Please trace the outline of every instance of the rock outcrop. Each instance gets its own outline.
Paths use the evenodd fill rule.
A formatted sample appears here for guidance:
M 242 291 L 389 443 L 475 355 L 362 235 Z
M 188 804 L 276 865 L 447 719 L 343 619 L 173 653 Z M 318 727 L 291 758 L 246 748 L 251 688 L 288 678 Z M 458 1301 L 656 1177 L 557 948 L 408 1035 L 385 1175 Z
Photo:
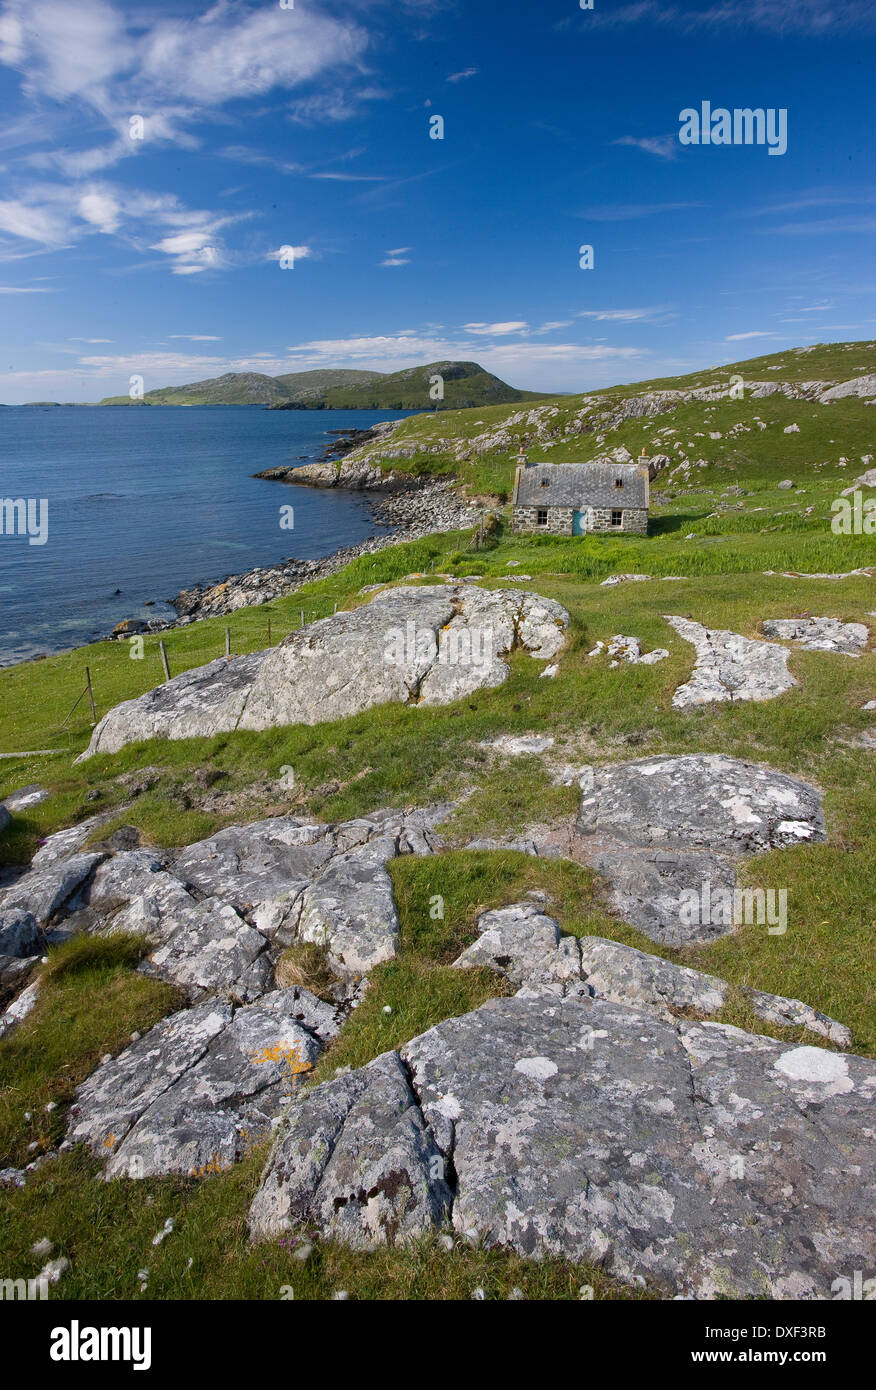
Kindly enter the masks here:
M 724 980 L 605 938 L 562 936 L 558 923 L 533 902 L 525 902 L 480 914 L 477 925 L 480 935 L 453 963 L 458 968 L 486 967 L 495 970 L 523 991 L 546 990 L 564 998 L 570 995 L 603 998 L 613 1002 L 654 1010 L 667 1019 L 683 1014 L 697 1013 L 704 1018 L 720 1013 L 729 999 L 731 986 Z M 853 1043 L 849 1028 L 801 1001 L 742 987 L 740 992 L 760 1019 L 786 1027 L 801 1027 L 846 1049 Z
M 678 634 L 696 648 L 696 660 L 690 679 L 680 686 L 673 697 L 672 703 L 675 708 L 686 708 L 714 702 L 747 700 L 760 701 L 774 698 L 797 684 L 787 669 L 788 651 L 773 643 L 754 640 L 726 630 L 711 630 L 696 622 L 679 616 L 665 615 L 666 619 Z
M 765 620 L 760 625 L 765 636 L 793 642 L 803 648 L 815 651 L 827 651 L 857 657 L 866 649 L 869 639 L 869 631 L 866 624 L 850 622 L 845 623 L 838 619 L 827 617 Z
M 115 1059 L 103 1063 L 79 1089 L 69 1115 L 68 1140 L 85 1142 L 106 1164 L 106 1176 L 145 1177 L 172 1172 L 197 1177 L 232 1165 L 268 1132 L 276 1116 L 339 1026 L 335 1011 L 305 990 L 294 988 L 267 994 L 255 1004 L 235 1010 L 229 1002 L 215 1000 L 167 1017 Z
M 602 874 L 610 883 L 612 903 L 618 913 L 653 939 L 671 944 L 707 940 L 731 931 L 737 926 L 735 861 L 740 857 L 803 842 L 816 842 L 826 838 L 820 791 L 804 782 L 760 765 L 718 755 L 690 755 L 674 757 L 657 757 L 582 769 L 578 776 L 583 795 L 570 852 Z M 691 894 L 697 895 L 702 905 L 691 907 Z
M 144 695 L 115 707 L 100 720 L 82 757 L 115 752 L 131 741 L 157 737 L 181 739 L 240 729 L 256 730 L 296 723 L 313 724 L 345 717 L 381 703 L 443 704 L 502 683 L 508 675 L 507 654 L 521 648 L 538 660 L 550 661 L 563 647 L 569 614 L 556 602 L 522 590 L 483 590 L 470 585 L 403 586 L 379 593 L 369 604 L 321 620 L 290 635 L 279 646 L 247 656 L 219 660 L 176 677 Z
M 876 1078 L 876 1063 L 811 1047 L 792 1047 L 724 1025 L 675 1020 L 610 1001 L 536 990 L 488 1002 L 465 1017 L 450 1019 L 367 1066 L 317 1088 L 289 1109 L 249 1215 L 254 1238 L 271 1238 L 301 1221 L 353 1246 L 400 1242 L 449 1222 L 459 1234 L 532 1257 L 550 1255 L 597 1262 L 616 1276 L 689 1297 L 826 1298 L 838 1267 L 871 1267 L 876 1253 L 870 1218 L 876 1187 L 876 1166 L 868 1136 Z
M 637 637 L 617 633 L 609 639 L 607 644 L 600 639 L 588 654 L 591 658 L 606 654 L 610 659 L 610 667 L 616 667 L 622 663 L 653 665 L 669 656 L 668 649 L 656 648 L 646 654 L 642 653 L 640 641 Z
M 26 872 L 0 896 L 0 1001 L 22 987 L 46 945 L 83 931 L 96 934 L 133 933 L 148 938 L 150 950 L 139 969 L 182 987 L 194 1002 L 215 994 L 237 1005 L 256 1002 L 274 987 L 274 966 L 284 947 L 307 940 L 325 946 L 327 961 L 338 978 L 338 999 L 349 999 L 365 973 L 397 952 L 399 924 L 386 862 L 400 854 L 430 854 L 441 842 L 435 827 L 450 811 L 446 804 L 405 813 L 386 810 L 348 822 L 318 824 L 290 816 L 230 827 L 179 852 L 141 849 L 86 855 L 77 852 L 79 826 L 50 837 L 37 856 L 47 855 L 50 866 Z

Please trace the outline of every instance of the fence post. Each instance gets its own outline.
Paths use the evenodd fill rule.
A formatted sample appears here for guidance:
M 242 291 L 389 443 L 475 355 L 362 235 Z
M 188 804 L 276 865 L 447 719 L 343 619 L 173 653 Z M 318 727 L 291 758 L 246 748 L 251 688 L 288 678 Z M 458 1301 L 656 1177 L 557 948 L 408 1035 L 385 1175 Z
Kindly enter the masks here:
M 225 629 L 225 657 L 230 659 L 231 653 L 231 638 L 230 627 L 226 626 Z
M 96 725 L 96 712 L 89 666 L 85 667 L 87 683 L 87 688 L 90 700 L 92 719 L 92 726 Z
M 159 650 L 166 680 L 170 680 L 171 676 L 165 643 L 163 639 L 159 639 Z
M 267 624 L 267 645 L 270 646 L 272 642 L 271 633 L 271 619 L 268 615 Z

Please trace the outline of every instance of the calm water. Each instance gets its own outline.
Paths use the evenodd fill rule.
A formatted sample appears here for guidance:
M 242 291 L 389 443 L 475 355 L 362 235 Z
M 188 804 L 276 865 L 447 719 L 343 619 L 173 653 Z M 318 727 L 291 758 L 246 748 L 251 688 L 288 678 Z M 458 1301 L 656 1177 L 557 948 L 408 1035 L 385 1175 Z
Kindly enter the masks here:
M 182 588 L 291 557 L 313 558 L 367 538 L 375 529 L 368 504 L 355 494 L 290 487 L 249 476 L 264 468 L 318 458 L 329 439 L 326 430 L 369 426 L 380 420 L 402 418 L 411 412 L 337 411 L 304 412 L 228 406 L 172 408 L 0 408 L 0 497 L 48 498 L 48 539 L 44 545 L 30 544 L 26 535 L 0 534 L 0 665 L 78 645 L 108 632 L 123 617 L 174 616 L 164 603 Z M 280 507 L 294 506 L 294 530 L 280 530 Z

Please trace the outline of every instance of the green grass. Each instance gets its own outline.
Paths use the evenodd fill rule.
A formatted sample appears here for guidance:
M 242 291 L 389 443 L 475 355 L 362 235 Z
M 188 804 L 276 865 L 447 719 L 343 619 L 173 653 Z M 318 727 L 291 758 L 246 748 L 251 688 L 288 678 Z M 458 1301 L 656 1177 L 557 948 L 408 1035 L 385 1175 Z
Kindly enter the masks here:
M 144 1033 L 172 1008 L 180 1006 L 182 995 L 172 987 L 137 973 L 135 967 L 145 950 L 144 938 L 120 935 L 108 937 L 75 937 L 63 945 L 49 949 L 49 964 L 41 971 L 39 996 L 31 1013 L 0 1044 L 0 1167 L 22 1165 L 57 1145 L 63 1135 L 66 1112 L 77 1085 L 94 1069 L 103 1054 L 121 1052 L 134 1030 Z
M 669 488 L 680 492 L 755 483 L 766 494 L 780 480 L 802 469 L 806 487 L 817 482 L 823 489 L 829 481 L 844 486 L 867 465 L 858 465 L 861 455 L 873 452 L 872 407 L 855 397 L 824 404 L 777 395 L 754 400 L 749 386 L 742 399 L 679 403 L 668 399 L 660 414 L 618 422 L 618 409 L 628 397 L 656 390 L 680 390 L 725 384 L 733 372 L 747 381 L 846 380 L 865 371 L 876 372 L 876 345 L 864 344 L 834 345 L 820 358 L 807 358 L 803 377 L 792 354 L 782 354 L 687 377 L 577 395 L 542 399 L 537 402 L 417 415 L 400 423 L 389 439 L 365 447 L 361 456 L 384 468 L 418 474 L 455 475 L 474 494 L 510 497 L 519 448 L 524 445 L 530 462 L 582 462 L 622 445 L 633 455 L 667 453 L 673 459 L 652 484 L 657 492 Z M 677 460 L 676 442 L 698 465 L 686 480 L 670 476 Z M 801 432 L 784 434 L 785 427 L 796 422 Z M 763 504 L 767 497 L 754 497 L 749 507 Z M 395 457 L 398 447 L 410 452 L 410 457 Z M 832 349 L 855 348 L 853 355 Z M 509 435 L 510 445 L 498 432 Z
M 281 1300 L 322 1300 L 343 1289 L 356 1299 L 395 1300 L 469 1299 L 479 1287 L 487 1298 L 506 1298 L 518 1288 L 528 1300 L 580 1299 L 582 1286 L 589 1286 L 594 1299 L 636 1300 L 650 1295 L 617 1284 L 598 1268 L 551 1259 L 530 1262 L 508 1252 L 468 1248 L 463 1241 L 448 1255 L 432 1236 L 403 1247 L 357 1253 L 333 1242 L 321 1242 L 306 1231 L 260 1246 L 248 1245 L 245 1216 L 257 1185 L 265 1150 L 256 1151 L 229 1173 L 194 1183 L 181 1179 L 100 1182 L 96 1164 L 78 1149 L 44 1166 L 28 1189 L 0 1195 L 6 1219 L 0 1226 L 0 1259 L 5 1277 L 36 1277 L 42 1261 L 29 1252 L 33 1243 L 46 1237 L 72 1264 L 53 1297 L 76 1299 L 216 1299 Z M 157 1248 L 151 1242 L 169 1217 L 176 1228 Z M 307 1243 L 313 1245 L 310 1257 L 303 1263 L 293 1253 Z M 142 1268 L 150 1271 L 144 1293 L 137 1275 Z

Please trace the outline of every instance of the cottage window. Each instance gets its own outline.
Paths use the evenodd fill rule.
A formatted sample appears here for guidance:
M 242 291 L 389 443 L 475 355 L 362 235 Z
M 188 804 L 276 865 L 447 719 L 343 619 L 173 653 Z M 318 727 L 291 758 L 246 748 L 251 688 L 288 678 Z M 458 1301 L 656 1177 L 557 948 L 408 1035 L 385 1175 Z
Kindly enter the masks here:
M 540 485 L 544 488 L 549 486 L 549 479 L 543 478 L 541 481 Z
M 623 523 L 623 510 L 612 510 L 611 515 L 611 523 L 612 527 L 621 527 Z
M 548 513 L 547 509 L 538 509 L 537 512 L 536 523 L 540 526 L 546 526 L 548 522 Z
M 622 488 L 624 484 L 622 478 L 616 478 L 615 483 L 615 487 L 618 489 Z

